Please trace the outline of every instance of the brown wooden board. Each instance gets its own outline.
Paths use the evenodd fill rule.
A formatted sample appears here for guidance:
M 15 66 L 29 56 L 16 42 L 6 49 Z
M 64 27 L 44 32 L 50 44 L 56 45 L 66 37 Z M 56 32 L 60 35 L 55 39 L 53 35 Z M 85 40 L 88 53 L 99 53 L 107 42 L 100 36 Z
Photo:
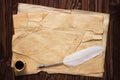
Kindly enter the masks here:
M 119 37 L 120 29 L 120 0 L 0 0 L 0 80 L 120 80 L 120 58 L 120 35 Z M 48 74 L 45 72 L 40 72 L 37 74 L 30 75 L 24 76 L 15 77 L 13 69 L 10 67 L 12 55 L 12 49 L 11 42 L 13 31 L 12 12 L 15 13 L 17 12 L 17 8 L 18 2 L 20 2 L 34 4 L 49 6 L 58 8 L 69 9 L 79 9 L 93 11 L 98 12 L 109 13 L 110 15 L 110 21 L 108 35 L 107 48 L 105 60 L 105 70 L 104 77 L 102 78 L 98 78 L 81 76 L 77 76 L 62 74 Z
M 12 44 L 11 46 L 12 42 L 11 43 L 12 39 L 13 31 L 13 27 L 12 12 L 12 0 L 0 0 L 0 80 L 13 80 L 15 79 L 13 69 L 9 66 L 11 66 L 12 50 Z

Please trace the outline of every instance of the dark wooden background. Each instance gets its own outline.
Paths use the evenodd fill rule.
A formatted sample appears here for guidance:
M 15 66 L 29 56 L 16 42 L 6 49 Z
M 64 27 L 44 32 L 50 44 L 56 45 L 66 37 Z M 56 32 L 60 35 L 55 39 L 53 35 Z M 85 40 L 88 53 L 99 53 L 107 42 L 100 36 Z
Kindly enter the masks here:
M 0 0 L 0 80 L 120 80 L 120 35 L 120 0 Z M 12 15 L 16 13 L 18 4 L 18 2 L 34 4 L 49 6 L 58 8 L 69 9 L 77 9 L 93 11 L 98 12 L 109 13 L 110 15 L 110 21 L 108 34 L 107 47 L 106 55 L 105 60 L 105 67 L 104 77 L 102 78 L 89 77 L 81 76 L 77 76 L 61 74 L 51 74 L 53 75 L 48 74 L 45 72 L 40 72 L 37 74 L 30 75 L 24 76 L 15 77 L 14 72 L 14 70 L 10 67 L 12 55 L 12 45 L 11 39 L 12 41 L 12 35 L 14 34 L 13 23 Z

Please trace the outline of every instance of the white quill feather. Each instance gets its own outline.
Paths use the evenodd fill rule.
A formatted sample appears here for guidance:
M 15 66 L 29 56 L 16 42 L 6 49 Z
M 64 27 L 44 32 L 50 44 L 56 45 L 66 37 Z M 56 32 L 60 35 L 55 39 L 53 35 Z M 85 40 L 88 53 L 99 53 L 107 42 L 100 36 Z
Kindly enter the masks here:
M 64 64 L 68 66 L 76 66 L 81 64 L 93 58 L 94 57 L 95 57 L 103 52 L 104 48 L 103 50 L 103 47 L 97 46 L 92 46 L 94 47 L 90 47 L 77 52 L 65 57 L 63 61 Z
M 88 48 L 87 48 L 80 51 L 74 53 L 65 57 L 62 62 L 58 62 L 53 64 L 46 65 L 42 65 L 37 68 L 43 68 L 55 66 L 63 64 L 69 66 L 76 66 L 81 64 L 97 56 L 103 52 L 104 50 L 104 48 L 100 46 L 93 46 Z

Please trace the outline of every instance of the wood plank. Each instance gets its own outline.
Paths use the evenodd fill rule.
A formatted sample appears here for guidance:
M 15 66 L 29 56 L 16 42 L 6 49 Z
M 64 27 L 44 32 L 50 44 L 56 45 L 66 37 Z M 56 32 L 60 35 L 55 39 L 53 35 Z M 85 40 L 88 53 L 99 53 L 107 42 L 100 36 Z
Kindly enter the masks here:
M 7 79 L 12 80 L 14 80 L 15 76 L 14 78 L 14 73 L 12 68 L 9 66 L 11 66 L 12 50 L 12 44 L 11 46 L 12 42 L 13 28 L 12 12 L 12 0 L 0 0 L 0 80 L 9 80 Z

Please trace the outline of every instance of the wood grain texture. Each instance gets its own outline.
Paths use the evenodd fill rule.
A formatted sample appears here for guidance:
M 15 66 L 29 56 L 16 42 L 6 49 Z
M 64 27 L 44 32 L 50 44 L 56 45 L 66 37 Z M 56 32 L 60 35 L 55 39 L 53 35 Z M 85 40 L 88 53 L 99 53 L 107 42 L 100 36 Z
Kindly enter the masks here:
M 120 80 L 120 63 L 120 35 L 119 37 L 120 29 L 120 0 L 0 0 L 0 39 L 0 80 L 39 80 Z M 10 62 L 12 55 L 11 50 L 11 41 L 13 32 L 12 15 L 12 9 L 14 14 L 15 12 L 16 14 L 18 3 L 18 2 L 34 4 L 42 5 L 59 8 L 66 9 L 79 9 L 93 11 L 98 12 L 109 13 L 110 15 L 110 21 L 108 34 L 107 47 L 106 55 L 105 60 L 105 70 L 104 77 L 102 78 L 98 78 L 81 76 L 77 76 L 61 74 L 52 74 L 52 75 L 45 72 L 40 72 L 37 74 L 23 76 L 15 77 L 13 70 L 10 67 Z
M 15 79 L 13 69 L 9 66 L 11 65 L 12 51 L 12 44 L 11 46 L 12 42 L 13 28 L 12 12 L 12 0 L 0 0 L 0 80 L 6 80 L 10 79 L 8 80 L 13 80 Z

